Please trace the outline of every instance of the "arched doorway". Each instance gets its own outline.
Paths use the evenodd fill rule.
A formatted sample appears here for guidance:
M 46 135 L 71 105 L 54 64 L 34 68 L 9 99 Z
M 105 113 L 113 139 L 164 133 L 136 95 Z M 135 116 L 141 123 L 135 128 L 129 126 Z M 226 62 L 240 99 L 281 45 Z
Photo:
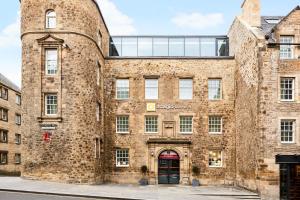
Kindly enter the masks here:
M 179 155 L 174 151 L 168 150 L 161 153 L 158 158 L 158 184 L 179 184 L 180 176 L 180 160 Z

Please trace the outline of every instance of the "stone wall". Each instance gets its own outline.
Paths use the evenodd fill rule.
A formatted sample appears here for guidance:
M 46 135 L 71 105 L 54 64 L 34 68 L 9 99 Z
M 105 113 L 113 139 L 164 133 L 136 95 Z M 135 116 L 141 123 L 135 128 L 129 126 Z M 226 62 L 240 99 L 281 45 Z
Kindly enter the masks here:
M 7 173 L 7 172 L 11 173 L 20 172 L 20 168 L 21 168 L 20 164 L 16 164 L 15 161 L 15 154 L 22 154 L 21 147 L 21 145 L 16 144 L 15 139 L 15 134 L 22 134 L 21 130 L 20 129 L 20 125 L 17 125 L 15 120 L 16 116 L 16 114 L 21 114 L 21 106 L 16 104 L 16 95 L 22 95 L 17 91 L 15 91 L 8 87 L 7 87 L 1 83 L 0 82 L 0 86 L 2 86 L 7 89 L 8 89 L 8 100 L 3 100 L 5 99 L 0 98 L 0 107 L 8 110 L 8 121 L 1 121 L 0 119 L 0 129 L 7 130 L 8 132 L 8 143 L 1 143 L 0 141 L 0 151 L 4 151 L 8 153 L 8 160 L 7 164 L 4 165 L 0 164 L 0 173 Z M 22 163 L 22 159 L 21 157 L 21 161 Z

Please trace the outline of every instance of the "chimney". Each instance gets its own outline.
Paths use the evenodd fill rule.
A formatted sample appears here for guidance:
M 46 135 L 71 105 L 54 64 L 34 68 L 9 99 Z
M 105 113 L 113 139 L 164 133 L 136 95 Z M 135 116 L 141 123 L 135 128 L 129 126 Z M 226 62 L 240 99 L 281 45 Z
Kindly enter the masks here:
M 244 0 L 244 1 L 241 7 L 242 7 L 242 12 L 241 16 L 242 20 L 243 20 L 251 26 L 254 27 L 259 27 L 261 26 L 261 22 L 260 9 L 261 9 L 260 0 Z

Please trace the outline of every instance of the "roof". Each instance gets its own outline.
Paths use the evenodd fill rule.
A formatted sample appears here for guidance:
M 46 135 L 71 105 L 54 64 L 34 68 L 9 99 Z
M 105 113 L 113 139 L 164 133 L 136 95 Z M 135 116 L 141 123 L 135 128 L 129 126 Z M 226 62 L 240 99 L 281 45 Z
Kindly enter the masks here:
M 0 72 L 0 83 L 13 90 L 17 92 L 21 93 L 21 89 L 11 81 L 2 74 Z
M 285 17 L 283 16 L 262 16 L 261 19 L 261 26 L 263 33 L 267 35 L 271 33 L 273 28 Z M 274 20 L 274 21 L 278 20 L 278 22 L 276 23 L 271 23 L 267 21 L 269 20 Z

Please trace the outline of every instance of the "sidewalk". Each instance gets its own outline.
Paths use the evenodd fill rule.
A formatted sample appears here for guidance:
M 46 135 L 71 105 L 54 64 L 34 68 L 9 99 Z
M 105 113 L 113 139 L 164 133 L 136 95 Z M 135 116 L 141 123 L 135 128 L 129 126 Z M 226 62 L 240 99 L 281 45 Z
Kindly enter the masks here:
M 222 187 L 204 186 L 195 188 L 195 187 L 177 185 L 179 186 L 164 186 L 158 185 L 144 186 L 122 185 L 74 185 L 50 182 L 41 181 L 25 180 L 18 177 L 0 177 L 0 191 L 11 191 L 30 192 L 44 194 L 53 194 L 84 197 L 94 197 L 110 199 L 130 199 L 153 200 L 202 200 L 225 200 L 248 199 L 259 199 L 259 197 L 254 193 L 239 189 L 230 187 Z

